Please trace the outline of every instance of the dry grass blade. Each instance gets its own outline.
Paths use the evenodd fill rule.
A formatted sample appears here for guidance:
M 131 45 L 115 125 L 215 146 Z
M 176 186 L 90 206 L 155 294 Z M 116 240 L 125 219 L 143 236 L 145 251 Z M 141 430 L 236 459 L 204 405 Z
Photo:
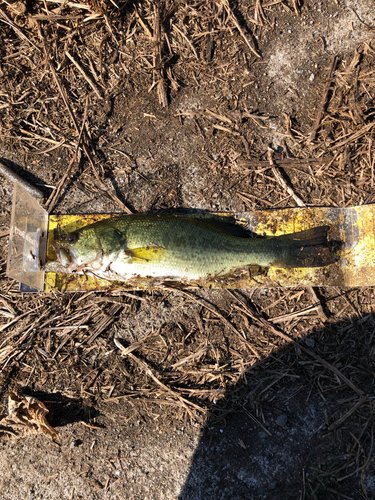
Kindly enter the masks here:
M 120 349 L 121 349 L 121 353 L 123 356 L 127 356 L 127 355 L 135 350 L 139 349 L 144 343 L 144 338 L 143 340 L 139 342 L 135 342 L 126 348 L 116 339 L 114 339 L 114 342 L 116 346 Z
M 202 306 L 207 309 L 220 319 L 226 326 L 234 332 L 239 339 L 245 346 L 257 359 L 262 359 L 257 351 L 246 339 L 229 320 L 228 320 L 217 310 L 215 306 L 208 304 L 202 299 L 197 298 L 192 294 L 184 290 L 174 289 L 175 288 L 164 287 L 176 291 L 177 290 Z
M 269 207 L 273 207 L 274 205 L 274 203 L 272 203 L 265 199 L 259 198 L 258 196 L 247 193 L 237 192 L 237 196 L 238 196 L 246 203 L 251 202 L 251 199 L 255 200 L 259 203 L 261 203 Z
M 95 327 L 92 331 L 90 336 L 86 339 L 86 343 L 89 344 L 91 343 L 114 321 L 116 316 L 123 308 L 122 304 L 115 303 L 109 308 L 108 312 Z
M 240 136 L 242 135 L 238 132 L 232 130 L 226 127 L 220 126 L 222 125 L 213 124 L 213 128 L 217 130 L 223 131 L 236 136 Z
M 49 63 L 49 66 L 56 84 L 67 109 L 74 125 L 74 127 L 80 139 L 83 139 L 84 131 L 83 125 L 80 131 L 78 124 L 71 107 L 68 101 L 66 93 L 61 85 L 51 59 L 49 58 L 49 54 L 46 42 L 42 37 L 45 53 Z M 105 187 L 101 181 L 98 173 L 93 161 L 92 156 L 90 152 L 84 142 L 82 142 L 82 147 L 90 163 L 93 172 L 96 178 L 99 183 L 104 189 L 106 191 Z M 128 207 L 113 193 L 108 193 L 109 195 L 116 203 L 121 209 L 127 213 L 132 213 Z M 73 165 L 75 160 L 75 156 L 74 156 L 68 168 L 69 171 Z M 54 198 L 58 199 L 55 195 Z
M 251 419 L 254 422 L 265 432 L 270 436 L 272 436 L 272 434 L 257 418 L 249 412 L 246 409 L 242 404 L 241 406 L 243 410 Z
M 301 0 L 293 0 L 293 6 L 295 13 L 297 16 L 300 15 L 301 9 Z
M 261 56 L 257 50 L 251 45 L 249 41 L 241 27 L 235 15 L 232 11 L 228 0 L 220 0 L 226 11 L 228 15 L 235 25 L 245 42 L 248 47 L 253 54 L 260 58 Z
M 77 143 L 77 146 L 73 157 L 70 162 L 66 171 L 59 183 L 56 190 L 52 193 L 50 198 L 46 204 L 49 214 L 52 211 L 56 204 L 65 183 L 70 174 L 71 170 L 77 159 L 78 154 L 82 138 L 87 117 L 87 113 L 89 101 L 87 97 L 82 124 Z
M 303 200 L 295 193 L 293 189 L 286 181 L 283 177 L 277 166 L 275 164 L 273 160 L 272 153 L 273 150 L 270 147 L 268 150 L 268 159 L 272 169 L 272 171 L 275 177 L 278 182 L 288 193 L 295 201 L 298 206 L 302 207 L 306 206 Z
M 40 155 L 45 154 L 51 152 L 60 147 L 64 145 L 66 141 L 66 139 L 62 139 L 60 142 L 51 147 L 41 151 L 33 151 L 28 153 L 31 155 Z
M 75 117 L 67 98 L 66 93 L 61 85 L 55 69 L 53 65 L 51 56 L 50 56 L 46 41 L 41 32 L 43 44 L 45 53 L 49 66 L 50 70 L 52 74 L 61 96 L 67 109 L 72 120 L 73 124 L 78 136 L 79 136 L 79 128 Z
M 65 92 L 60 82 L 50 57 L 45 38 L 43 37 L 40 31 L 42 38 L 45 54 L 49 64 L 49 67 L 52 73 L 55 82 L 62 98 L 71 118 L 78 137 L 80 136 L 80 132 L 77 121 L 75 117 L 71 107 L 69 103 Z M 93 172 L 96 178 L 100 181 L 99 175 L 95 167 L 90 153 L 87 148 L 83 142 L 83 149 L 90 162 Z
M 199 61 L 199 58 L 197 53 L 193 45 L 185 33 L 180 29 L 176 26 L 174 26 L 174 27 L 178 33 L 182 36 L 187 43 L 188 45 L 191 49 L 196 59 Z
M 305 308 L 301 310 L 292 312 L 293 313 L 288 313 L 277 317 L 271 318 L 268 320 L 273 324 L 281 323 L 289 321 L 298 317 L 305 316 L 309 317 L 309 313 L 313 312 L 318 310 L 321 306 L 317 305 L 313 305 Z
M 154 34 L 153 38 L 154 44 L 154 74 L 156 79 L 157 91 L 160 105 L 165 108 L 168 104 L 165 81 L 164 80 L 164 70 L 162 64 L 162 40 L 161 33 L 160 16 L 158 8 L 155 5 L 154 10 Z
M 27 37 L 17 25 L 9 19 L 9 18 L 4 12 L 1 8 L 0 11 L 0 21 L 1 21 L 10 26 L 11 26 L 20 38 L 26 41 L 39 51 L 40 51 L 39 47 L 33 43 L 30 39 L 30 37 Z
M 50 143 L 54 145 L 54 147 L 59 147 L 59 146 L 64 144 L 65 140 L 61 141 L 57 141 L 47 137 L 38 134 L 34 132 L 31 132 L 20 127 L 19 131 L 30 136 L 30 138 L 22 137 L 22 140 L 39 141 L 39 140 L 44 141 Z M 70 143 L 70 144 L 66 146 L 69 147 L 73 145 L 75 145 L 75 143 Z
M 195 419 L 191 409 L 192 408 L 201 412 L 202 408 L 195 404 L 181 397 L 177 392 L 173 390 L 158 379 L 149 366 L 146 362 L 141 360 L 133 354 L 127 350 L 126 356 L 127 356 L 138 364 L 143 371 L 158 385 L 170 395 L 175 399 L 177 399 L 181 405 L 188 413 L 191 419 Z M 117 339 L 114 339 L 115 345 L 122 351 L 126 351 L 121 344 Z
M 245 312 L 255 321 L 264 327 L 271 333 L 285 340 L 289 343 L 296 345 L 303 351 L 315 359 L 332 372 L 361 397 L 364 395 L 364 392 L 360 389 L 339 370 L 333 365 L 325 360 L 308 348 L 288 335 L 278 330 L 270 324 L 271 323 L 257 313 L 239 297 L 232 291 L 228 290 L 227 292 L 241 304 Z
M 205 109 L 204 112 L 207 115 L 214 118 L 219 121 L 225 122 L 231 125 L 233 125 L 233 121 L 229 118 L 226 116 L 216 113 L 209 109 Z
M 364 135 L 371 131 L 375 124 L 375 122 L 372 121 L 364 126 L 358 131 L 349 135 L 349 137 L 341 141 L 335 143 L 331 148 L 332 149 L 336 149 L 351 143 L 355 141 Z
M 338 61 L 337 56 L 332 57 L 326 87 L 322 97 L 322 99 L 315 121 L 311 131 L 308 137 L 308 141 L 310 142 L 314 141 L 317 133 L 319 129 L 324 112 L 327 105 L 328 96 L 331 89 L 332 84 L 332 80 Z
M 327 316 L 324 311 L 320 300 L 317 295 L 313 287 L 309 286 L 305 288 L 307 289 L 307 290 L 313 298 L 314 304 L 318 304 L 316 306 L 316 308 L 323 322 L 327 321 L 328 320 Z
M 368 402 L 368 398 L 367 397 L 363 397 L 359 399 L 357 403 L 350 408 L 344 415 L 334 422 L 328 427 L 328 430 L 331 431 L 337 428 L 341 425 L 355 412 L 366 402 Z
M 67 51 L 65 53 L 66 57 L 70 60 L 83 76 L 86 80 L 90 86 L 99 98 L 99 99 L 103 99 L 102 93 L 101 92 L 98 86 L 87 73 L 73 56 Z
M 171 365 L 171 368 L 176 368 L 181 366 L 191 361 L 199 358 L 209 351 L 210 347 L 211 346 L 205 346 L 194 353 L 190 355 Z
M 43 307 L 43 305 L 40 305 L 36 307 L 31 311 L 28 311 L 18 316 L 9 322 L 4 325 L 0 326 L 0 332 L 1 332 L 12 326 L 20 320 L 39 309 Z

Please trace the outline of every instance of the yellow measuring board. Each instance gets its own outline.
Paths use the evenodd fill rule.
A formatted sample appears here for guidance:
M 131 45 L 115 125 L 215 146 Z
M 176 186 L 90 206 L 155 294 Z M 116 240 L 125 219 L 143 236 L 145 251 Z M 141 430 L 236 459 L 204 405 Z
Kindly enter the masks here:
M 296 232 L 327 224 L 330 228 L 328 236 L 331 241 L 338 242 L 340 248 L 337 252 L 338 259 L 336 263 L 323 268 L 309 268 L 287 269 L 270 268 L 266 272 L 253 269 L 237 271 L 223 278 L 215 278 L 202 282 L 168 282 L 164 284 L 187 288 L 238 288 L 261 287 L 322 286 L 371 286 L 375 284 L 375 204 L 355 207 L 339 208 L 310 207 L 255 211 L 238 214 L 191 214 L 187 216 L 202 217 L 222 216 L 235 218 L 237 222 L 245 225 L 249 230 L 261 235 L 273 236 Z M 160 282 L 145 278 L 136 278 L 125 282 L 104 280 L 89 274 L 83 275 L 73 274 L 45 273 L 45 291 L 59 290 L 68 292 L 79 291 L 119 289 L 146 289 L 163 286 Z M 52 247 L 53 231 L 59 224 L 64 232 L 70 232 L 97 221 L 114 216 L 113 214 L 97 214 L 93 215 L 75 215 L 49 216 L 49 228 L 47 248 L 47 257 L 51 259 L 56 258 Z

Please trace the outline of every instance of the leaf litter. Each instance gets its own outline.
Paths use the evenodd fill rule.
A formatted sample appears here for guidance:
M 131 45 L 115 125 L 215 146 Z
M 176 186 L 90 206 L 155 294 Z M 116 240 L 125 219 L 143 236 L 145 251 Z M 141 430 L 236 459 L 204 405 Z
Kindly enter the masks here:
M 59 434 L 49 424 L 46 417 L 49 411 L 42 402 L 33 397 L 24 395 L 16 390 L 8 394 L 8 415 L 0 420 L 0 435 L 7 434 L 18 439 L 30 434 L 40 433 L 49 438 L 51 442 L 60 445 L 61 441 Z

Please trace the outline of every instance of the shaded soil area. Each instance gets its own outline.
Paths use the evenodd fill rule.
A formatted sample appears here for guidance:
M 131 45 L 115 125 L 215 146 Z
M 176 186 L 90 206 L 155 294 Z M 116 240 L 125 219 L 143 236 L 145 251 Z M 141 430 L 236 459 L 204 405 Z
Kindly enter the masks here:
M 40 399 L 49 411 L 47 419 L 60 435 L 63 444 L 59 448 L 41 434 L 17 438 L 0 427 L 1 498 L 266 499 L 369 499 L 375 497 L 374 442 L 374 292 L 372 288 L 309 288 L 181 291 L 166 289 L 80 293 L 21 294 L 15 282 L 5 276 L 13 183 L 2 176 L 0 186 L 0 415 L 7 415 L 7 394 L 15 389 Z M 350 206 L 374 203 L 374 14 L 371 0 L 339 1 L 217 0 L 189 2 L 108 0 L 60 1 L 0 2 L 0 160 L 45 193 L 44 206 L 54 214 L 113 213 L 193 209 L 236 212 L 297 206 L 298 200 L 309 206 Z M 267 163 L 270 153 L 276 170 Z

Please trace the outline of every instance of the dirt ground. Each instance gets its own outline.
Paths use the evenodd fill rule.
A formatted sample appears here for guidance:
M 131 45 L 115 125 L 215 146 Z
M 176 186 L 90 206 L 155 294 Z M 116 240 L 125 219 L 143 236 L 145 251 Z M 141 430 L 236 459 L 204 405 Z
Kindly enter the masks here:
M 61 437 L 60 447 L 41 434 L 15 435 L 0 426 L 0 494 L 3 499 L 265 499 L 375 499 L 374 429 L 375 299 L 374 289 L 333 287 L 309 288 L 181 291 L 164 289 L 78 293 L 20 294 L 17 282 L 5 277 L 13 184 L 1 176 L 0 193 L 0 415 L 7 415 L 8 393 L 16 389 L 40 399 L 49 411 L 48 420 Z M 0 160 L 45 193 L 45 206 L 54 214 L 115 213 L 191 209 L 238 212 L 295 206 L 300 198 L 307 206 L 350 206 L 374 203 L 375 17 L 372 0 L 208 0 L 204 1 L 48 0 L 32 2 L 5 0 L 0 1 Z M 265 162 L 269 146 L 286 186 Z

